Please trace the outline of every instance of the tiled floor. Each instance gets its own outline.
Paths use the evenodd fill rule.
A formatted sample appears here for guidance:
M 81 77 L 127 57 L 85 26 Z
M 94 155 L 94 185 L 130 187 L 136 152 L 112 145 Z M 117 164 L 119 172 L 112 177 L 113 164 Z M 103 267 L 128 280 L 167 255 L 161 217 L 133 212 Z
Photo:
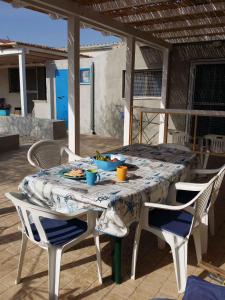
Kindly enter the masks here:
M 142 233 L 137 269 L 137 277 L 135 281 L 130 280 L 130 271 L 132 248 L 134 232 L 133 226 L 130 233 L 123 241 L 123 284 L 115 285 L 111 279 L 111 252 L 112 246 L 109 237 L 101 235 L 101 242 L 104 278 L 102 287 L 98 284 L 93 239 L 90 237 L 70 251 L 63 255 L 61 270 L 60 299 L 142 299 L 181 299 L 182 295 L 178 296 L 172 259 L 168 246 L 163 250 L 158 250 L 155 236 L 146 232 Z M 0 299 L 34 299 L 48 299 L 48 284 L 47 255 L 44 250 L 29 243 L 22 274 L 22 281 L 19 285 L 15 285 L 15 280 L 21 235 L 18 231 L 18 219 L 14 208 L 8 200 L 4 197 L 4 193 L 10 191 L 16 191 L 19 182 L 26 175 L 35 171 L 27 162 L 26 157 L 28 146 L 22 146 L 21 150 L 0 155 L 0 230 L 1 234 L 0 245 Z M 208 260 L 219 266 L 225 267 L 225 200 L 222 192 L 216 204 L 216 237 L 210 237 L 209 244 Z M 120 142 L 110 139 L 82 136 L 82 155 L 92 155 L 96 149 L 101 151 L 117 147 Z M 197 274 L 206 279 L 207 274 L 196 266 L 196 258 L 192 238 L 189 243 L 188 274 Z

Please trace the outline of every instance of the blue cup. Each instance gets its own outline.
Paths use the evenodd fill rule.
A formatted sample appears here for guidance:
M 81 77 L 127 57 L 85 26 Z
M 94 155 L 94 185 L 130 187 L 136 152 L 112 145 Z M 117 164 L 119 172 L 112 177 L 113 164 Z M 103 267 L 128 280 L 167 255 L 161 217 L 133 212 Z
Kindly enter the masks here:
M 87 170 L 85 171 L 86 177 L 86 181 L 88 185 L 92 186 L 96 184 L 96 181 L 100 181 L 100 176 L 97 171 L 98 170 Z

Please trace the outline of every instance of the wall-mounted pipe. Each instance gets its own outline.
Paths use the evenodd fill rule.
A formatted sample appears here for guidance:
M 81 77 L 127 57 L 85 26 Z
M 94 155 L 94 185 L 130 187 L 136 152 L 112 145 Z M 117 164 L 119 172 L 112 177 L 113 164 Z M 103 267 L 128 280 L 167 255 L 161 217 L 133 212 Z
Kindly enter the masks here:
M 92 134 L 96 135 L 95 128 L 95 67 L 94 62 L 92 62 L 91 67 L 90 73 L 91 79 L 90 97 L 91 101 L 90 110 L 90 127 Z

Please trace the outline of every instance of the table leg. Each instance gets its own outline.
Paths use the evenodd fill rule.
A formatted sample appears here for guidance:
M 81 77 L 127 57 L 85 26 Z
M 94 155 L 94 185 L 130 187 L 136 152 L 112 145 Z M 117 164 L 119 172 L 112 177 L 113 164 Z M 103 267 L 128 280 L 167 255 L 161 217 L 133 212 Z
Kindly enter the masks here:
M 119 284 L 122 282 L 121 267 L 121 254 L 122 238 L 114 237 L 113 236 L 114 244 L 114 248 L 112 254 L 112 277 L 113 281 L 117 284 Z

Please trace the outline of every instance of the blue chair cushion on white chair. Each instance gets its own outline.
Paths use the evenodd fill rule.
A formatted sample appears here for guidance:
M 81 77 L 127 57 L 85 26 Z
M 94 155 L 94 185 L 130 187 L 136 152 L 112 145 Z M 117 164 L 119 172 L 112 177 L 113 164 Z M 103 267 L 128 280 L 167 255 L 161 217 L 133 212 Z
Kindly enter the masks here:
M 188 277 L 185 293 L 183 299 L 184 300 L 200 300 L 202 299 L 207 300 L 224 300 L 225 298 L 225 287 L 216 285 L 208 282 L 198 277 L 194 276 L 193 276 Z
M 197 191 L 190 191 L 182 190 L 178 190 L 176 196 L 176 201 L 180 203 L 185 204 L 187 203 L 195 197 L 198 193 Z
M 87 230 L 87 223 L 84 221 L 78 219 L 64 220 L 57 220 L 45 218 L 41 219 L 41 223 L 45 231 L 47 237 L 50 243 L 55 246 L 59 246 L 63 245 L 77 237 L 82 234 Z M 33 232 L 34 238 L 37 242 L 40 241 L 40 238 L 35 225 L 33 223 L 31 226 Z
M 168 231 L 175 234 L 179 236 L 186 237 L 189 233 L 192 220 L 192 215 L 184 211 L 174 211 L 159 209 L 154 209 L 150 211 L 149 212 L 149 226 L 151 226 L 159 228 L 159 229 Z

